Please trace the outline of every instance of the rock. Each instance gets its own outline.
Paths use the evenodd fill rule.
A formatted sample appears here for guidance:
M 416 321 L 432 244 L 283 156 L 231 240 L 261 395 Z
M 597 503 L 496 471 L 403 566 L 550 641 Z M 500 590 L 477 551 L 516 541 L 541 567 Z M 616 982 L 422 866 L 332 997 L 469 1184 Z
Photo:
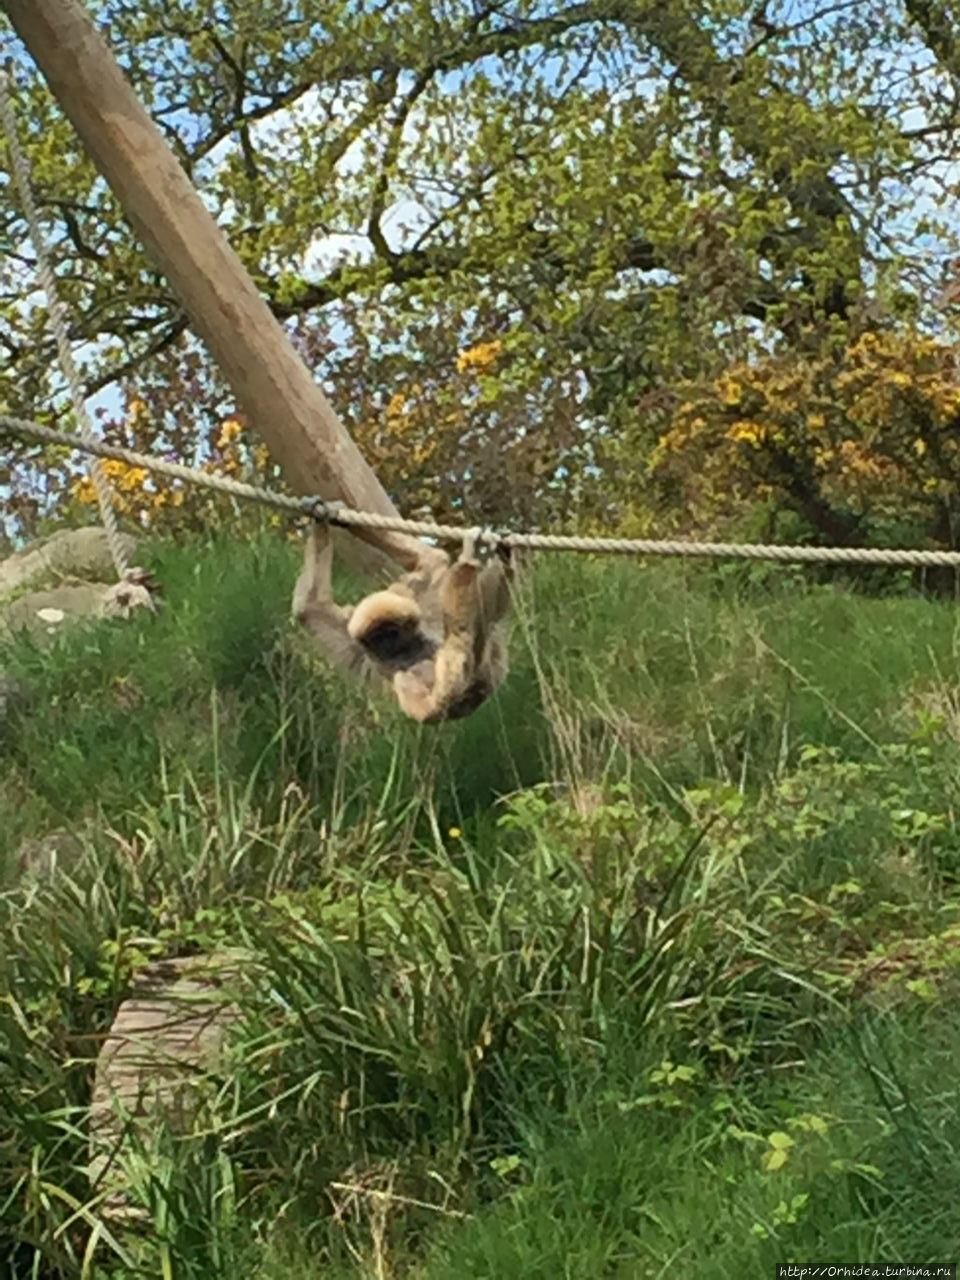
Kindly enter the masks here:
M 76 529 L 61 530 L 47 537 L 36 540 L 4 559 L 0 563 L 0 598 L 51 575 L 63 577 L 72 576 L 89 579 L 110 579 L 116 575 L 105 532 L 101 527 L 93 526 Z M 137 544 L 134 538 L 126 534 L 120 534 L 128 559 L 132 557 Z
M 151 1130 L 162 1115 L 173 1132 L 187 1132 L 199 1105 L 206 1073 L 216 1070 L 225 1057 L 229 1029 L 240 1016 L 235 1000 L 238 985 L 250 970 L 250 957 L 239 952 L 228 952 L 152 962 L 134 978 L 130 995 L 120 1007 L 98 1057 L 90 1113 L 90 1181 L 99 1189 L 111 1189 L 102 1211 L 112 1217 L 134 1221 L 141 1215 L 126 1195 L 124 1162 L 135 1163 L 138 1144 L 149 1147 Z
M 105 533 L 101 528 L 92 527 L 73 530 L 65 530 L 36 541 L 0 562 L 0 599 L 51 576 L 70 579 L 48 589 L 30 590 L 0 605 L 0 638 L 9 637 L 24 628 L 41 638 L 57 634 L 64 624 L 82 618 L 105 616 L 127 617 L 138 607 L 154 608 L 153 594 L 160 589 L 149 573 L 139 568 L 130 568 L 122 581 L 117 581 Z M 121 537 L 128 556 L 135 550 L 136 541 L 125 533 Z
M 28 593 L 0 607 L 0 637 L 8 637 L 25 628 L 39 638 L 55 635 L 67 622 L 85 618 L 101 617 L 105 597 L 110 588 L 104 583 L 77 583 L 57 587 L 47 590 Z

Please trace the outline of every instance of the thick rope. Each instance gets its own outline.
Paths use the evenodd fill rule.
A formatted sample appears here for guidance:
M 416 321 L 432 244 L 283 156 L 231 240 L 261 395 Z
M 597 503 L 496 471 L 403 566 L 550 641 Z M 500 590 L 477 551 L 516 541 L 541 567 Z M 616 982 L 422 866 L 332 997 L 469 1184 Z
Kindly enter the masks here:
M 492 546 L 591 553 L 710 558 L 729 558 L 762 561 L 960 568 L 960 552 L 858 547 L 826 547 L 590 537 L 481 531 L 479 542 Z M 317 497 L 297 498 L 233 479 L 222 474 L 202 472 L 191 467 L 94 440 L 79 441 L 75 435 L 6 415 L 0 415 L 0 433 L 36 440 L 98 455 L 244 500 L 249 500 L 297 515 L 313 514 L 339 526 L 404 532 L 441 541 L 461 542 L 466 531 L 461 527 L 351 510 L 338 503 L 327 504 Z
M 49 327 L 55 340 L 61 368 L 68 384 L 71 402 L 80 438 L 88 448 L 97 442 L 86 406 L 83 385 L 73 357 L 68 335 L 68 317 L 60 296 L 49 250 L 33 192 L 29 165 L 21 148 L 11 99 L 8 73 L 0 67 L 0 120 L 5 134 L 22 209 L 26 217 L 37 261 L 37 275 L 47 301 Z M 96 491 L 102 523 L 118 578 L 125 579 L 130 569 L 129 560 L 119 531 L 110 482 L 99 459 L 95 457 L 89 469 Z

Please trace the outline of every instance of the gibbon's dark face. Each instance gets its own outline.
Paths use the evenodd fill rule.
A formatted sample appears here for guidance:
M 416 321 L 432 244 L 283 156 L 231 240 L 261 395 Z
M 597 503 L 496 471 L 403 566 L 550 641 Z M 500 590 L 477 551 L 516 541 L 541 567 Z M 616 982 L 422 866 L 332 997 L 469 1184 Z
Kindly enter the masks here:
M 359 638 L 362 645 L 379 660 L 401 670 L 413 665 L 430 657 L 436 648 L 416 626 L 399 624 L 392 621 L 383 621 Z

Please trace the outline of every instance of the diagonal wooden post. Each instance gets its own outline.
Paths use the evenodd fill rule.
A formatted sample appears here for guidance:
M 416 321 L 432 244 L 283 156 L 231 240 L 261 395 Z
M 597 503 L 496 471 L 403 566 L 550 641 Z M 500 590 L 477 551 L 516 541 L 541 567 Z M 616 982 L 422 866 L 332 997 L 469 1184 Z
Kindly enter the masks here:
M 295 492 L 342 499 L 350 506 L 383 514 L 396 514 L 396 509 L 275 318 L 134 91 L 79 0 L 0 0 L 9 18 L 146 249 L 178 295 L 194 329 L 219 365 L 240 405 L 263 438 Z M 403 534 L 357 529 L 358 536 L 411 569 L 424 545 Z M 382 554 L 351 557 L 368 569 L 387 567 Z

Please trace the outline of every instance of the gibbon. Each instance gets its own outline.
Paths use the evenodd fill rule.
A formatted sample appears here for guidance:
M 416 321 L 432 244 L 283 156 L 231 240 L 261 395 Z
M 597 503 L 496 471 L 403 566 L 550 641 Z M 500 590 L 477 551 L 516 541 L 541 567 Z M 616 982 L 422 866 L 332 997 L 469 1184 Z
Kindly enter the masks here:
M 293 615 L 312 635 L 329 662 L 359 677 L 370 677 L 389 685 L 403 713 L 428 725 L 471 715 L 499 686 L 507 673 L 510 593 L 513 571 L 508 549 L 498 550 L 498 558 L 481 565 L 477 555 L 477 534 L 466 535 L 460 557 L 453 563 L 444 551 L 421 544 L 417 566 L 386 588 L 367 596 L 355 606 L 340 607 L 333 599 L 331 578 L 333 551 L 327 523 L 315 519 L 305 546 L 303 567 L 294 588 Z

